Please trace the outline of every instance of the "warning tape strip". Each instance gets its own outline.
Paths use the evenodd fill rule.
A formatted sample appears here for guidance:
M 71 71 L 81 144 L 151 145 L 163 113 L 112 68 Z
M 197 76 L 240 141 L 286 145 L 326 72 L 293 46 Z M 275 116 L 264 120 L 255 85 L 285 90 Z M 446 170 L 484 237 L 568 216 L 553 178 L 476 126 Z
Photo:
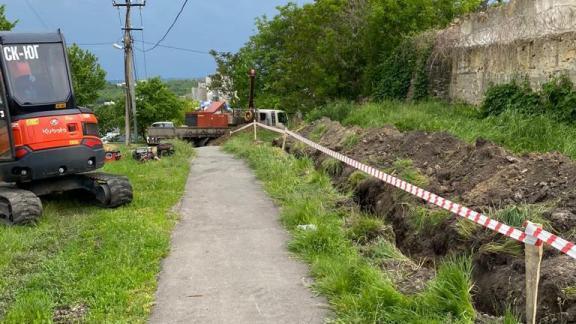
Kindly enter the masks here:
M 259 123 L 257 123 L 258 126 L 279 133 L 285 133 L 301 142 L 369 175 L 381 180 L 395 187 L 420 198 L 431 204 L 435 205 L 461 217 L 465 218 L 493 231 L 527 244 L 534 245 L 542 244 L 539 240 L 576 259 L 576 245 L 571 242 L 557 236 L 529 222 L 524 232 L 516 228 L 492 219 L 487 216 L 413 185 L 407 182 L 385 173 L 318 144 L 294 132 L 280 129 Z
M 239 132 L 252 126 L 253 126 L 253 123 L 249 123 L 251 124 L 248 124 L 240 128 L 233 131 L 230 131 L 230 135 L 233 134 L 237 132 Z

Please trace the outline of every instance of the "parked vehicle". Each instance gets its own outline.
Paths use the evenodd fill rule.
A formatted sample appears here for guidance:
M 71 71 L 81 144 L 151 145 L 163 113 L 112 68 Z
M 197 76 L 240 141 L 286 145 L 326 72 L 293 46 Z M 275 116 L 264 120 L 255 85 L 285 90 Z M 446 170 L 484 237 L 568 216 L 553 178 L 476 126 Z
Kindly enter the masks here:
M 176 138 L 192 142 L 197 146 L 205 146 L 212 140 L 229 133 L 229 128 L 253 121 L 254 117 L 251 111 L 247 110 L 233 109 L 228 109 L 224 102 L 214 102 L 206 109 L 186 114 L 185 122 L 187 126 L 181 127 L 174 127 L 173 123 L 167 122 L 157 122 L 147 129 L 147 142 L 152 145 L 158 144 L 163 140 Z M 280 110 L 266 109 L 256 110 L 256 120 L 269 126 L 283 128 L 288 122 L 287 114 Z

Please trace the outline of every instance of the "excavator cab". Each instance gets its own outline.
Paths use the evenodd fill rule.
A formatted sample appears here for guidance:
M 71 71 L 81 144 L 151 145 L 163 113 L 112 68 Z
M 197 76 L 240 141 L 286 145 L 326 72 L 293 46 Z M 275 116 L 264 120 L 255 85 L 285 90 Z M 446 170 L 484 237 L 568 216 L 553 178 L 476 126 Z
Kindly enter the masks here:
M 55 33 L 44 33 L 40 34 L 0 32 L 0 182 L 12 184 L 0 186 L 0 220 L 10 223 L 26 223 L 38 217 L 38 215 L 17 215 L 19 201 L 11 201 L 12 192 L 16 192 L 21 196 L 34 197 L 72 190 L 83 190 L 92 194 L 98 202 L 108 207 L 114 207 L 130 202 L 132 198 L 132 188 L 125 177 L 92 172 L 104 165 L 105 153 L 98 131 L 97 119 L 91 110 L 76 106 L 64 37 L 59 31 Z M 29 198 L 27 204 L 35 199 Z

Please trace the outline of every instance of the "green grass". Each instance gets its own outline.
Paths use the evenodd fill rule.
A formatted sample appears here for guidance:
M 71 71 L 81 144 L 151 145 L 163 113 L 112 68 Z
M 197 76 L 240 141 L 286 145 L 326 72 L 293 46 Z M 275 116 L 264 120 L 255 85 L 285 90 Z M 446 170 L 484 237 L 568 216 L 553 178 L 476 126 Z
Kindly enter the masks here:
M 408 221 L 410 225 L 414 228 L 414 230 L 420 233 L 428 231 L 432 231 L 438 226 L 443 223 L 446 219 L 454 217 L 451 213 L 445 210 L 441 209 L 431 209 L 421 206 L 410 206 L 410 209 Z
M 333 176 L 338 176 L 342 173 L 343 169 L 343 165 L 340 161 L 333 158 L 326 158 L 321 164 L 322 169 L 330 175 Z
M 463 105 L 452 105 L 437 101 L 410 103 L 389 101 L 380 103 L 371 103 L 363 105 L 348 104 L 340 102 L 320 108 L 312 113 L 309 118 L 316 118 L 320 116 L 332 117 L 346 125 L 356 125 L 367 128 L 380 127 L 387 125 L 394 125 L 401 130 L 445 131 L 468 142 L 472 142 L 479 138 L 485 138 L 501 145 L 517 153 L 558 151 L 576 160 L 576 128 L 570 125 L 559 123 L 546 116 L 528 116 L 515 112 L 507 111 L 497 116 L 482 118 L 477 109 L 471 106 Z
M 358 134 L 354 133 L 348 133 L 344 138 L 342 142 L 343 147 L 346 149 L 350 149 L 354 147 L 359 141 L 360 140 L 360 136 Z
M 310 265 L 310 271 L 315 279 L 314 289 L 327 297 L 334 311 L 334 323 L 471 323 L 475 315 L 471 302 L 470 259 L 452 259 L 440 265 L 437 276 L 423 293 L 412 296 L 406 296 L 397 291 L 386 275 L 360 254 L 357 247 L 347 235 L 345 220 L 348 216 L 346 210 L 337 208 L 337 203 L 343 196 L 332 186 L 329 176 L 323 172 L 316 171 L 311 160 L 307 158 L 297 158 L 267 144 L 255 145 L 247 134 L 239 134 L 225 144 L 225 149 L 245 159 L 262 182 L 266 191 L 281 207 L 281 221 L 292 234 L 289 249 Z M 297 230 L 297 225 L 314 224 L 318 228 L 314 231 Z M 358 233 L 366 233 L 365 229 L 372 230 L 381 224 L 372 221 Z M 383 256 L 400 257 L 388 247 L 388 251 L 380 251 Z
M 422 174 L 413 166 L 413 161 L 408 159 L 400 159 L 395 161 L 391 170 L 387 170 L 391 173 L 395 173 L 399 175 L 403 180 L 417 186 L 424 187 L 429 184 L 429 180 Z
M 356 215 L 348 219 L 350 219 L 346 234 L 349 239 L 356 243 L 361 244 L 366 244 L 384 234 L 393 238 L 393 231 L 387 227 L 381 219 L 375 217 L 364 215 Z
M 188 144 L 177 142 L 175 156 L 144 164 L 133 161 L 124 149 L 124 160 L 106 165 L 105 171 L 129 176 L 134 188 L 134 200 L 132 204 L 112 210 L 99 208 L 80 201 L 63 197 L 44 200 L 44 214 L 36 227 L 0 227 L 0 321 L 7 323 L 47 323 L 52 321 L 56 310 L 79 308 L 85 310 L 72 319 L 78 322 L 100 323 L 105 322 L 146 322 L 152 306 L 156 284 L 156 277 L 160 269 L 160 260 L 168 253 L 170 233 L 176 218 L 170 211 L 182 195 L 193 150 Z
M 520 228 L 524 227 L 524 222 L 529 221 L 542 225 L 543 228 L 549 231 L 552 230 L 550 222 L 542 216 L 545 210 L 545 206 L 533 205 L 521 205 L 517 206 L 509 206 L 501 210 L 496 211 L 491 213 L 492 218 L 496 220 L 500 221 L 508 225 Z

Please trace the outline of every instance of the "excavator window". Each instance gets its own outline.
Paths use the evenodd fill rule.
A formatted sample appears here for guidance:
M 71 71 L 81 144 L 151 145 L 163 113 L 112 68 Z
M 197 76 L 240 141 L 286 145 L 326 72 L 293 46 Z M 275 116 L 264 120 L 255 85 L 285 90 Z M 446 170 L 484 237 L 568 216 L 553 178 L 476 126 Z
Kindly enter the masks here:
M 44 105 L 59 102 L 65 102 L 71 94 L 71 88 L 69 81 L 64 49 L 61 43 L 44 43 L 40 44 L 25 44 L 7 45 L 2 47 L 2 51 L 3 59 L 6 65 L 7 79 L 10 86 L 11 95 L 26 111 L 26 106 Z M 32 106 L 28 110 L 35 111 Z

